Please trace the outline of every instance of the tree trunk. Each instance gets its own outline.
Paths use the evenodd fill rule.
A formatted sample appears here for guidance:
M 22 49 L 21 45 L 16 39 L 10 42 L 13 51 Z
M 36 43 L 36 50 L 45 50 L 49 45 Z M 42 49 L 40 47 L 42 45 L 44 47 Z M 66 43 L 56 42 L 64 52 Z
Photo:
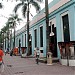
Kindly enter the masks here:
M 28 1 L 28 6 L 27 17 L 27 55 L 29 55 L 29 3 Z
M 49 32 L 50 34 L 49 29 L 49 20 L 48 13 L 49 15 L 48 8 L 48 0 L 45 0 L 45 8 L 46 20 L 46 57 L 47 55 L 47 51 L 48 53 L 50 51 L 49 40 L 50 42 L 49 37 Z
M 15 47 L 15 25 L 14 27 L 14 49 Z
M 13 48 L 11 48 L 12 36 L 12 31 L 11 29 L 10 40 L 10 50 Z

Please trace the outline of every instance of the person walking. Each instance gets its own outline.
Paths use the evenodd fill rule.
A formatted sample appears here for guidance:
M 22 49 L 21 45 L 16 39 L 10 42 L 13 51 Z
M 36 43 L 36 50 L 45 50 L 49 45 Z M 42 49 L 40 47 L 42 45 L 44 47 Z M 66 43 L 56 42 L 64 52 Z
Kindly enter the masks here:
M 7 50 L 5 48 L 5 56 L 7 54 Z
M 10 56 L 14 55 L 13 54 L 13 48 L 10 52 Z
M 40 52 L 38 46 L 36 49 L 36 63 L 39 64 L 39 58 Z
M 3 58 L 4 53 L 2 49 L 0 47 L 0 75 L 2 71 L 3 73 L 4 69 L 4 65 Z

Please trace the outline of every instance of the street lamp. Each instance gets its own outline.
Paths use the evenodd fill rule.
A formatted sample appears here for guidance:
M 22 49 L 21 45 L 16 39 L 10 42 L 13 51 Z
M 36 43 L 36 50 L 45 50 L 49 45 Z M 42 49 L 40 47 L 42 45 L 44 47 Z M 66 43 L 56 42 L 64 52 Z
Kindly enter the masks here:
M 54 36 L 54 32 L 52 30 L 52 22 L 50 22 L 51 30 L 50 36 Z

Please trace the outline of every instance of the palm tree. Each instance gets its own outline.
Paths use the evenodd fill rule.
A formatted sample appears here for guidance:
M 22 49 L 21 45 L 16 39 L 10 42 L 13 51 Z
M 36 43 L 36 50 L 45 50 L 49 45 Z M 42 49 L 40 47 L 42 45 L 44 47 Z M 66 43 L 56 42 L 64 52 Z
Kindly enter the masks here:
M 45 0 L 45 8 L 46 20 L 46 40 L 47 38 L 46 44 L 46 48 L 47 52 L 46 50 L 46 56 L 48 51 L 49 52 L 50 51 L 50 47 L 49 44 L 50 40 L 49 37 L 50 39 L 49 34 L 49 20 L 48 13 L 49 15 L 48 8 L 48 0 Z
M 1 34 L 0 39 L 3 44 L 4 47 L 4 39 L 6 39 L 6 36 L 5 36 L 7 29 L 6 28 L 8 27 L 4 26 L 1 30 Z M 6 47 L 6 46 L 5 45 L 5 47 Z
M 9 28 L 13 28 L 14 30 L 14 45 L 13 43 L 14 46 L 13 47 L 15 48 L 15 28 L 17 24 L 17 21 L 19 24 L 20 20 L 21 20 L 23 19 L 19 18 L 17 14 L 14 15 L 13 13 L 10 18 L 9 16 L 8 23 L 9 26 L 10 24 Z
M 27 52 L 28 50 L 27 54 L 29 55 L 29 13 L 30 13 L 29 9 L 29 5 L 32 4 L 36 9 L 36 11 L 39 11 L 40 10 L 40 6 L 36 1 L 32 0 L 21 0 L 21 3 L 17 4 L 19 5 L 16 5 L 14 9 L 15 13 L 16 13 L 19 7 L 22 6 L 22 11 L 23 17 L 26 17 L 27 15 Z
M 10 31 L 10 22 L 8 20 L 6 23 L 6 29 L 8 30 L 6 30 L 8 42 L 8 49 L 9 47 L 9 40 L 10 42 L 10 51 L 11 49 L 11 39 L 12 37 L 9 38 L 9 37 L 12 33 Z M 11 29 L 11 31 L 12 31 L 12 30 Z M 11 33 L 11 34 L 10 35 L 10 33 Z
M 49 34 L 49 26 L 48 28 L 49 24 L 49 20 L 48 13 L 49 15 L 48 8 L 48 0 L 45 0 L 45 8 L 46 20 L 46 37 L 47 41 L 46 42 L 46 49 L 47 47 L 46 51 L 47 49 L 46 53 L 47 55 L 47 51 L 48 53 L 50 51 L 50 47 L 49 44 L 50 40 L 49 37 L 50 39 Z M 36 1 L 42 2 L 44 0 L 38 0 Z

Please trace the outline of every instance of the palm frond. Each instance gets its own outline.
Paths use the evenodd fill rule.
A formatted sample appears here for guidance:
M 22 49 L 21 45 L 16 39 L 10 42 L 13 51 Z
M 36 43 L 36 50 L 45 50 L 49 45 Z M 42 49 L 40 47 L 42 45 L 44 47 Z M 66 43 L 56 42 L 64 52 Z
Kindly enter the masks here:
M 35 1 L 42 2 L 43 2 L 43 0 L 37 0 Z
M 40 10 L 40 6 L 37 2 L 33 1 L 31 1 L 30 4 L 31 4 L 35 7 L 36 11 L 39 11 Z
M 27 8 L 27 4 L 25 3 L 22 8 L 22 12 L 24 18 L 25 17 Z
M 23 2 L 21 3 L 20 3 L 17 5 L 15 7 L 13 11 L 16 13 L 18 9 L 22 4 L 23 6 Z
M 28 0 L 21 0 L 19 1 L 23 1 L 23 2 Z
M 29 12 L 32 17 L 34 16 Z
M 14 18 L 13 17 L 9 17 L 8 21 L 10 22 L 14 20 Z
M 10 28 L 13 29 L 14 27 L 13 22 L 11 25 L 10 23 Z
M 4 7 L 3 6 L 1 2 L 0 4 L 0 8 Z
M 17 21 L 22 21 L 22 19 L 20 18 L 18 18 Z
M 3 32 L 5 32 L 5 26 L 0 30 Z

